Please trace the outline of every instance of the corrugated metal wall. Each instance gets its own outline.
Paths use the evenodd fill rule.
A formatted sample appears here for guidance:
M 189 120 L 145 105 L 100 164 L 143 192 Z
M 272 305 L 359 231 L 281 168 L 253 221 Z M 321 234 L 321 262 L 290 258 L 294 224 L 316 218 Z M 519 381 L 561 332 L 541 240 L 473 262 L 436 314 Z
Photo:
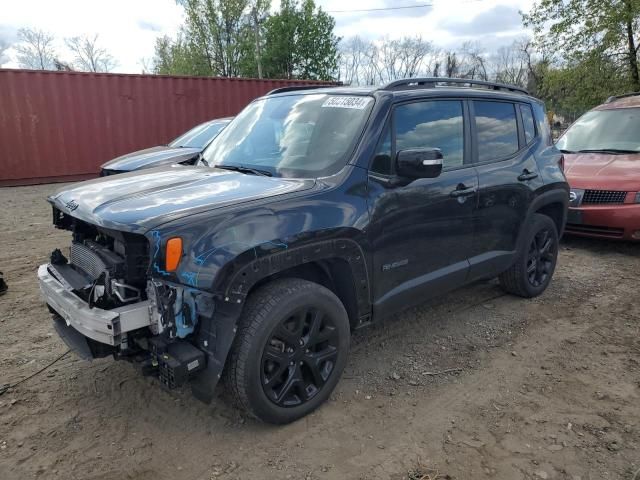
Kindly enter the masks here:
M 70 72 L 55 72 L 0 69 L 0 186 L 75 180 L 96 176 L 101 164 L 117 156 L 143 148 L 167 143 L 196 124 L 215 118 L 234 115 L 253 99 L 275 88 L 305 82 L 230 78 L 180 77 L 148 75 L 98 74 Z

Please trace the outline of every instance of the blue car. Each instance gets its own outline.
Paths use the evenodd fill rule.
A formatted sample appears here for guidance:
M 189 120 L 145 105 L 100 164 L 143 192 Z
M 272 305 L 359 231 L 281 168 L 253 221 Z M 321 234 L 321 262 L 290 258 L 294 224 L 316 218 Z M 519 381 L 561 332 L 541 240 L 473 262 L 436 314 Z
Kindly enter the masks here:
M 105 176 L 137 170 L 179 163 L 187 165 L 194 164 L 200 154 L 204 149 L 222 130 L 233 118 L 228 117 L 213 120 L 200 124 L 183 134 L 167 145 L 157 146 L 137 151 L 118 157 L 107 162 L 102 165 L 100 175 Z

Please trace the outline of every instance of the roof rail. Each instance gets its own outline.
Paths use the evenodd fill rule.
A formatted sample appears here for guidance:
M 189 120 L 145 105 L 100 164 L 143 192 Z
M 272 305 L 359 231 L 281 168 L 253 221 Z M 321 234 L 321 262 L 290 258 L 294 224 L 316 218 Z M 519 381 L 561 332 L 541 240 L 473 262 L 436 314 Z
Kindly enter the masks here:
M 610 103 L 616 100 L 617 100 L 634 96 L 639 96 L 640 92 L 631 92 L 633 93 L 629 93 L 621 95 L 615 96 L 611 96 L 607 99 L 605 103 Z
M 454 84 L 472 87 L 475 86 L 482 86 L 494 90 L 502 90 L 529 95 L 527 90 L 518 86 L 478 80 L 459 78 L 433 77 L 427 77 L 425 78 L 410 78 L 393 81 L 381 87 L 380 90 L 392 90 L 409 89 L 434 88 L 439 84 Z
M 331 88 L 335 87 L 342 86 L 342 82 L 339 82 L 335 84 L 328 84 L 306 85 L 295 85 L 277 88 L 268 92 L 266 95 L 268 96 L 280 93 L 284 93 L 292 91 L 305 90 L 315 89 L 322 88 Z

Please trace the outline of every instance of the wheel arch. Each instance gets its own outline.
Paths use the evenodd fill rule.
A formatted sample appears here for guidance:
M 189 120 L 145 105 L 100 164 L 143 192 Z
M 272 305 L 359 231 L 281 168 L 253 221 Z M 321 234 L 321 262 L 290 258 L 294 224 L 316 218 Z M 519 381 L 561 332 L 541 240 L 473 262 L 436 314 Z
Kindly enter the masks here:
M 566 206 L 561 203 L 563 202 L 555 201 L 554 202 L 545 204 L 534 212 L 535 213 L 544 215 L 550 217 L 553 221 L 556 226 L 557 231 L 560 238 L 564 230 L 567 216 L 566 211 Z
M 229 276 L 222 289 L 225 302 L 243 304 L 248 296 L 261 286 L 275 279 L 288 277 L 299 278 L 314 282 L 326 287 L 338 296 L 347 311 L 352 330 L 368 322 L 371 309 L 369 280 L 364 253 L 357 242 L 347 239 L 328 240 L 291 248 L 252 260 L 238 268 Z
M 541 193 L 533 199 L 528 209 L 525 224 L 525 228 L 522 228 L 518 239 L 518 244 L 521 248 L 526 235 L 527 227 L 535 214 L 541 214 L 550 217 L 556 226 L 559 239 L 562 235 L 566 224 L 569 203 L 568 188 L 556 188 Z

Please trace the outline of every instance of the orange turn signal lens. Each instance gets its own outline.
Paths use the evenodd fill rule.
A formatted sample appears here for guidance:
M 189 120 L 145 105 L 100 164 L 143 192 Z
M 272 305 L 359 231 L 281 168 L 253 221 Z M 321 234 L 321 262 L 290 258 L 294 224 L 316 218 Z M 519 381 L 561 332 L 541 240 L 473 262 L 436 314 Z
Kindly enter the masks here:
M 173 237 L 168 240 L 166 245 L 165 264 L 165 270 L 168 272 L 172 272 L 176 270 L 180 262 L 182 255 L 182 239 L 179 237 Z

